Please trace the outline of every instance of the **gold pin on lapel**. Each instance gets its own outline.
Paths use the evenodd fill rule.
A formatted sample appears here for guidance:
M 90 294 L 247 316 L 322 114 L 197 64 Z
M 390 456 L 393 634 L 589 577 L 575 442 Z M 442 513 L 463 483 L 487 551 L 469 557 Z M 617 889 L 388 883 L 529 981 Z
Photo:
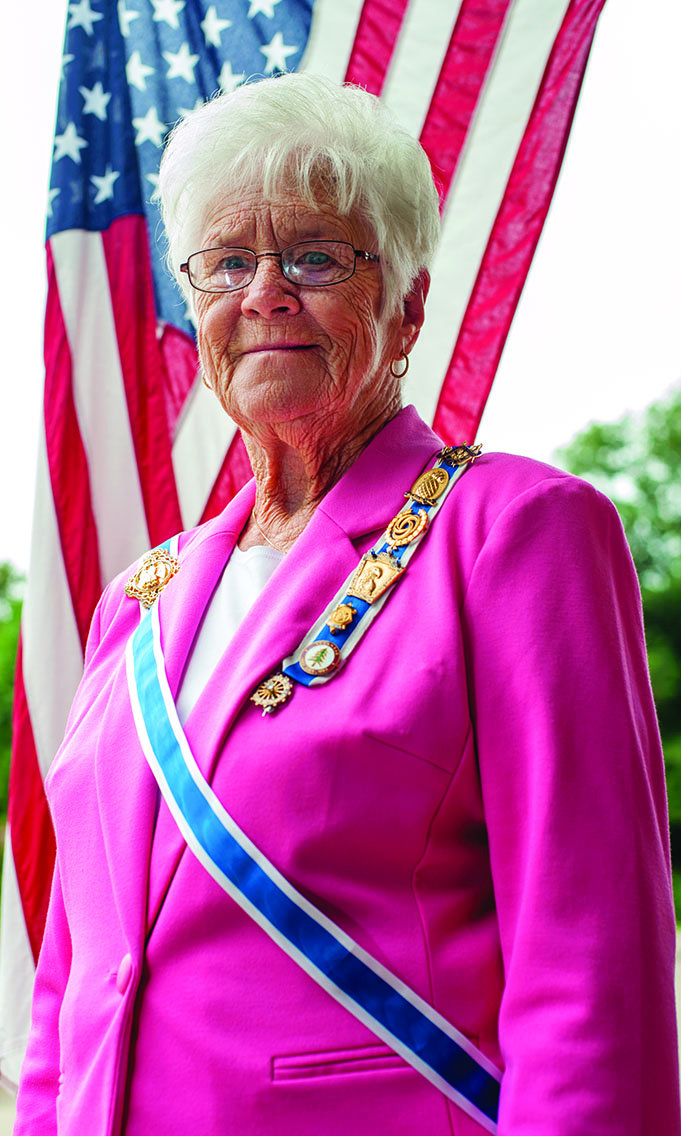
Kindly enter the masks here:
M 140 566 L 127 582 L 124 590 L 126 595 L 137 600 L 146 608 L 152 607 L 160 593 L 167 585 L 172 578 L 180 570 L 180 562 L 165 549 L 161 548 L 154 550 L 147 555 Z
M 261 683 L 250 697 L 251 702 L 262 708 L 263 717 L 269 714 L 289 700 L 293 692 L 293 684 L 287 675 L 279 672 L 272 675 Z

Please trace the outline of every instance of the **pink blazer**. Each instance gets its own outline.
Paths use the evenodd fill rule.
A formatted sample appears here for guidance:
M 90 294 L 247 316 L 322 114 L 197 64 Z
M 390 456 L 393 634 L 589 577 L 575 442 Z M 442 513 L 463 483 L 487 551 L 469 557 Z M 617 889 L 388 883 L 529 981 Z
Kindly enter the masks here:
M 186 724 L 187 735 L 200 766 L 237 822 L 297 888 L 470 1037 L 503 1069 L 499 1136 L 680 1136 L 673 982 L 674 929 L 662 761 L 646 666 L 636 579 L 615 510 L 590 486 L 546 465 L 503 455 L 483 456 L 457 484 L 392 596 L 342 671 L 325 687 L 297 689 L 289 705 L 265 719 L 248 696 L 300 641 L 367 547 L 404 502 L 403 495 L 440 446 L 440 442 L 409 407 L 378 435 L 326 498 L 229 645 Z M 125 679 L 123 648 L 138 620 L 138 605 L 122 592 L 127 573 L 108 588 L 93 620 L 85 675 L 47 785 L 59 843 L 54 890 L 37 978 L 32 1031 L 19 1097 L 16 1136 L 170 1136 L 235 1134 L 297 1136 L 479 1136 L 482 1130 L 320 989 L 227 898 L 185 847 L 156 789 L 137 742 Z M 219 517 L 180 538 L 181 569 L 159 600 L 167 674 L 176 692 L 206 605 L 253 503 L 251 483 Z

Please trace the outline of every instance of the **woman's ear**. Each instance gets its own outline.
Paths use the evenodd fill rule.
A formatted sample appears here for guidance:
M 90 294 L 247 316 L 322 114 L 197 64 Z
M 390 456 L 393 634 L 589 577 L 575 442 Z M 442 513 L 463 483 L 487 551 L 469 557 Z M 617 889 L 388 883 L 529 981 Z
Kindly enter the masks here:
M 403 342 L 403 348 L 407 353 L 412 349 L 417 339 L 424 320 L 424 307 L 430 285 L 430 274 L 426 269 L 422 269 L 409 292 L 403 302 L 403 312 L 402 329 L 404 337 Z

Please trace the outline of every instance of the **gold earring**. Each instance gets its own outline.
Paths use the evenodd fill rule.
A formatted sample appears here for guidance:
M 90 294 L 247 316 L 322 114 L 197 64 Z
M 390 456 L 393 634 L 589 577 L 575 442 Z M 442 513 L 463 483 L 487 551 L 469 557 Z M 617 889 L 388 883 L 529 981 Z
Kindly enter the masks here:
M 391 361 L 390 372 L 393 377 L 400 378 L 405 376 L 409 368 L 409 358 L 404 348 L 401 353 L 400 359 L 403 359 L 405 364 L 404 369 L 400 372 L 396 372 L 394 368 L 395 362 L 399 362 L 399 359 Z

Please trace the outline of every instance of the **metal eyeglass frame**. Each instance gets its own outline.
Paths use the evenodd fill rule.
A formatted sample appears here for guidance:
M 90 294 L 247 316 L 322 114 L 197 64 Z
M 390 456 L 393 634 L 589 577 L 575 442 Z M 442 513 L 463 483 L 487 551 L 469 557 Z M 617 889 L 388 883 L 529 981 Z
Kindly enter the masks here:
M 328 240 L 300 241 L 286 247 L 279 252 L 268 251 L 258 254 L 253 250 L 247 248 L 234 246 L 213 246 L 192 253 L 178 268 L 187 275 L 190 285 L 197 290 L 210 294 L 218 294 L 240 290 L 253 282 L 260 259 L 275 258 L 279 260 L 282 274 L 289 282 L 301 287 L 331 287 L 348 279 L 355 273 L 358 259 L 371 262 L 380 263 L 380 256 L 360 249 L 355 249 L 349 242 Z M 287 253 L 304 245 L 321 246 L 326 244 L 341 245 L 353 251 L 354 262 L 349 272 L 335 280 L 317 283 L 302 283 L 290 276 L 283 259 Z M 219 251 L 250 254 L 254 259 L 252 274 L 249 279 L 233 287 L 217 288 L 205 288 L 196 284 L 192 278 L 190 263 L 193 257 L 212 251 Z

